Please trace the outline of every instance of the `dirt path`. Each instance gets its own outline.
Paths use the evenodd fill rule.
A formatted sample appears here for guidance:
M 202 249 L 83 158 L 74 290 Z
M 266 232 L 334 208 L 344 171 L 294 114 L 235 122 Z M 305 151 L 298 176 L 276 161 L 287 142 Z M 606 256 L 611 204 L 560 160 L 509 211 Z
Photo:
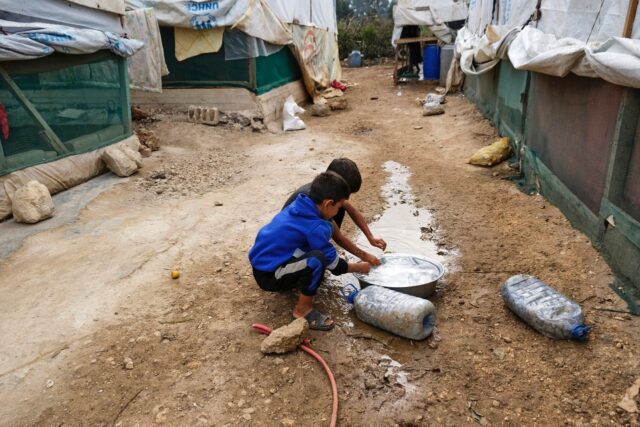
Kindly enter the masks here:
M 74 222 L 28 237 L 20 248 L 0 264 L 0 338 L 0 425 L 233 425 L 325 425 L 330 415 L 330 397 L 324 374 L 308 356 L 297 353 L 279 357 L 263 357 L 258 350 L 261 337 L 250 331 L 251 322 L 261 322 L 276 326 L 288 322 L 294 296 L 266 295 L 254 284 L 245 255 L 259 228 L 278 210 L 288 193 L 323 169 L 333 157 L 350 156 L 360 165 L 365 185 L 353 200 L 371 220 L 385 205 L 379 193 L 386 176 L 381 164 L 390 159 L 407 166 L 413 174 L 410 183 L 420 206 L 432 211 L 436 230 L 428 236 L 457 254 L 433 301 L 438 309 L 438 333 L 424 342 L 408 342 L 361 324 L 339 301 L 337 287 L 328 283 L 318 302 L 340 323 L 331 333 L 313 333 L 314 344 L 335 371 L 340 393 L 340 424 L 358 426 L 425 425 L 638 425 L 638 417 L 615 408 L 625 391 L 640 375 L 638 318 L 595 309 L 600 306 L 625 308 L 608 287 L 612 274 L 584 235 L 572 228 L 559 211 L 538 196 L 525 196 L 505 176 L 513 173 L 503 165 L 490 170 L 471 167 L 464 162 L 473 151 L 495 139 L 495 131 L 461 95 L 449 97 L 446 115 L 423 118 L 414 100 L 428 91 L 426 86 L 410 85 L 399 98 L 389 83 L 390 68 L 347 69 L 346 78 L 358 84 L 346 94 L 351 108 L 324 118 L 304 117 L 309 129 L 288 135 L 258 134 L 187 124 L 183 117 L 166 116 L 154 125 L 162 140 L 162 149 L 146 162 L 140 175 L 109 189 L 92 201 Z M 588 323 L 597 325 L 588 344 L 552 341 L 539 335 L 518 321 L 504 306 L 497 291 L 503 280 L 516 273 L 533 273 L 583 304 Z M 169 280 L 170 269 L 181 270 L 180 280 Z M 125 369 L 124 358 L 131 358 L 133 369 Z

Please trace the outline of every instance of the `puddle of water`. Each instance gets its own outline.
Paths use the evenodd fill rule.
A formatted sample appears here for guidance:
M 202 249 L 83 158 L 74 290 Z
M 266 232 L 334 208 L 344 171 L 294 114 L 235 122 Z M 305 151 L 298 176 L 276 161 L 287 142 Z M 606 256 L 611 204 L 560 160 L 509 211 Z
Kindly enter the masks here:
M 384 168 L 390 175 L 382 190 L 382 194 L 386 199 L 387 206 L 382 215 L 368 226 L 375 236 L 384 239 L 387 243 L 387 252 L 406 253 L 420 255 L 435 259 L 443 263 L 447 261 L 446 255 L 438 254 L 438 246 L 430 239 L 422 240 L 422 230 L 431 229 L 432 217 L 428 210 L 416 207 L 415 199 L 408 181 L 411 175 L 409 169 L 405 166 L 393 161 L 388 161 L 384 164 Z M 382 255 L 383 251 L 370 245 L 365 236 L 360 232 L 356 241 L 358 246 L 378 256 Z
M 401 369 L 403 365 L 389 356 L 384 355 L 380 358 L 379 365 L 386 367 L 385 377 L 390 377 L 394 378 L 396 383 L 400 385 L 405 389 L 407 393 L 414 391 L 416 388 L 416 386 L 410 383 L 408 379 L 409 373 Z

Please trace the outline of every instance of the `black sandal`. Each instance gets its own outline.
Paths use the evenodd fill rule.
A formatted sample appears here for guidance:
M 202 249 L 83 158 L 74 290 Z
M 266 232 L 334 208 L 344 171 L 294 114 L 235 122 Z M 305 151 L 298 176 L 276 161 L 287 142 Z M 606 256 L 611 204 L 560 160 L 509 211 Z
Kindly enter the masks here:
M 330 321 L 330 317 L 325 315 L 314 309 L 304 317 L 307 321 L 310 329 L 315 330 L 323 331 L 327 331 L 331 330 L 335 325 L 335 321 L 328 325 L 324 322 L 329 319 Z

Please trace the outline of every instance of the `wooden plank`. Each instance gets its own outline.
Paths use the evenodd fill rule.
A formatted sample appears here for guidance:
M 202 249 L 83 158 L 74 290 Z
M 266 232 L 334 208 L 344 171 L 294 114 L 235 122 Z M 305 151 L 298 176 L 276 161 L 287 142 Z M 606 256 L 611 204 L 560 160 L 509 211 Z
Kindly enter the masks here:
M 131 104 L 130 92 L 128 76 L 127 59 L 120 58 L 118 61 L 119 80 L 121 85 L 120 90 L 120 106 L 122 109 L 122 117 L 126 135 L 128 136 L 132 134 L 132 127 Z
M 67 0 L 69 2 L 88 7 L 94 9 L 103 10 L 107 11 L 121 15 L 125 15 L 125 9 L 124 0 Z
M 0 65 L 0 78 L 2 78 L 10 91 L 45 134 L 49 143 L 58 154 L 63 154 L 68 152 L 67 148 L 66 148 L 56 134 L 50 127 L 34 106 L 29 100 L 7 72 Z
M 632 34 L 633 24 L 635 20 L 638 4 L 638 0 L 630 0 L 625 21 L 623 33 L 623 37 L 630 38 Z
M 603 195 L 603 199 L 607 199 L 613 201 L 614 203 L 618 202 L 623 192 L 630 161 L 631 154 L 635 141 L 635 137 L 639 123 L 638 118 L 640 115 L 640 96 L 635 89 L 626 88 L 621 100 L 617 119 L 609 155 L 609 160 Z
M 402 38 L 398 39 L 395 44 L 401 44 L 418 43 L 425 42 L 423 43 L 432 42 L 437 42 L 437 38 L 433 37 L 427 37 L 421 36 L 423 37 Z

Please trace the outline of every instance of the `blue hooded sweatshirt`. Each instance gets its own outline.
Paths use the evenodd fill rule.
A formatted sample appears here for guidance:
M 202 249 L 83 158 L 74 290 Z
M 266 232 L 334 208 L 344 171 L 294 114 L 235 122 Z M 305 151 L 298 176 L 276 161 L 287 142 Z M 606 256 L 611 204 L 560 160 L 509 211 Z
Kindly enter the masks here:
M 253 268 L 265 272 L 273 272 L 294 257 L 298 257 L 313 250 L 318 250 L 323 253 L 326 261 L 326 267 L 334 274 L 343 274 L 347 272 L 347 262 L 339 257 L 335 248 L 330 242 L 333 229 L 331 222 L 322 218 L 316 204 L 306 195 L 300 194 L 296 200 L 276 215 L 271 222 L 262 228 L 257 235 L 254 245 L 249 253 L 249 259 Z

